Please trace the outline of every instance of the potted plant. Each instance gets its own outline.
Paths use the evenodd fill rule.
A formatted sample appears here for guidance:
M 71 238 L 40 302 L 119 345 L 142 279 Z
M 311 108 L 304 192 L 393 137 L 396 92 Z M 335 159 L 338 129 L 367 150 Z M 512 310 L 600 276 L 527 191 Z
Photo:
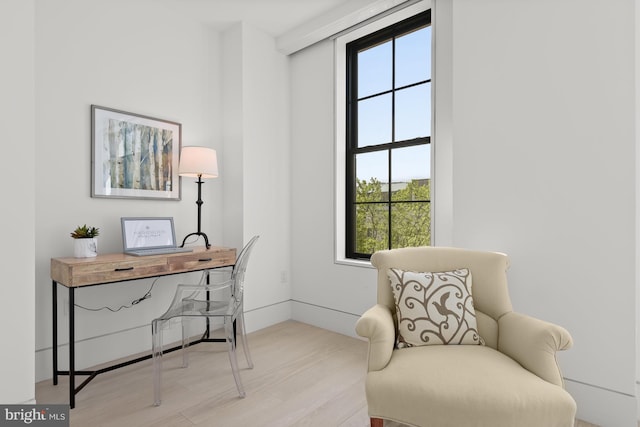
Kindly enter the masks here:
M 76 258 L 93 257 L 97 256 L 97 237 L 99 234 L 99 229 L 95 227 L 90 227 L 86 225 L 79 226 L 70 234 L 74 241 L 74 255 Z

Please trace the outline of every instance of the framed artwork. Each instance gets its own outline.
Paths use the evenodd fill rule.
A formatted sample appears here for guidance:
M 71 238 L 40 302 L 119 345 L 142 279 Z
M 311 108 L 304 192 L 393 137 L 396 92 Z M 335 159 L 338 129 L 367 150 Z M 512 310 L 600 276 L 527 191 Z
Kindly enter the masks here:
M 91 128 L 92 160 L 91 197 L 180 200 L 181 196 L 180 178 L 178 174 L 179 157 L 181 146 L 181 124 L 169 121 L 99 106 L 91 105 Z

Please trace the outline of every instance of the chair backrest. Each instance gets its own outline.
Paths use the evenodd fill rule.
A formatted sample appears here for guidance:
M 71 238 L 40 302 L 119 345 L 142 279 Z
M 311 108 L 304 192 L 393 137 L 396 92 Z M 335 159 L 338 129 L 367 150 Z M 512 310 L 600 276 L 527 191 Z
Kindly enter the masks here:
M 390 308 L 395 318 L 396 306 L 387 272 L 390 267 L 409 271 L 424 272 L 440 272 L 463 268 L 468 268 L 471 272 L 473 280 L 472 292 L 478 325 L 478 330 L 487 345 L 497 349 L 498 327 L 497 320 L 505 313 L 512 311 L 512 306 L 508 291 L 506 273 L 509 266 L 509 260 L 507 255 L 501 253 L 470 250 L 466 249 L 445 247 L 415 247 L 378 251 L 371 256 L 371 263 L 378 269 L 377 294 L 377 302 Z
M 255 235 L 243 248 L 237 258 L 231 274 L 231 279 L 234 280 L 234 295 L 237 297 L 241 297 L 244 289 L 244 278 L 249 258 L 252 250 L 259 238 L 259 235 Z

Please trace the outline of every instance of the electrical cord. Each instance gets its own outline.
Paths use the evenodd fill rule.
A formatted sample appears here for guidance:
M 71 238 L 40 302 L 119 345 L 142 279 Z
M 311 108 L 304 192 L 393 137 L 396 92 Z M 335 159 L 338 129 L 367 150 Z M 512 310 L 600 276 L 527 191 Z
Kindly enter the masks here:
M 95 312 L 103 310 L 108 310 L 112 312 L 117 312 L 123 309 L 127 309 L 131 308 L 136 305 L 145 300 L 151 298 L 152 295 L 151 292 L 156 282 L 160 278 L 155 278 L 150 287 L 146 293 L 141 297 L 134 300 L 128 305 L 122 305 L 116 309 L 106 306 L 98 308 L 92 308 L 86 307 L 76 303 L 74 303 L 74 306 L 89 311 L 93 311 Z

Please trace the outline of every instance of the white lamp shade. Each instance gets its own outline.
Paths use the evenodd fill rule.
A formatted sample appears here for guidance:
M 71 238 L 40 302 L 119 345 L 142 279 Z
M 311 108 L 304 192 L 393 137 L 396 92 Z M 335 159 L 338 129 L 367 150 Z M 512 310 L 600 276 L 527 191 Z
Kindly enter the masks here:
M 182 147 L 179 165 L 179 176 L 210 178 L 214 178 L 218 177 L 217 155 L 215 150 L 207 147 L 191 146 Z

